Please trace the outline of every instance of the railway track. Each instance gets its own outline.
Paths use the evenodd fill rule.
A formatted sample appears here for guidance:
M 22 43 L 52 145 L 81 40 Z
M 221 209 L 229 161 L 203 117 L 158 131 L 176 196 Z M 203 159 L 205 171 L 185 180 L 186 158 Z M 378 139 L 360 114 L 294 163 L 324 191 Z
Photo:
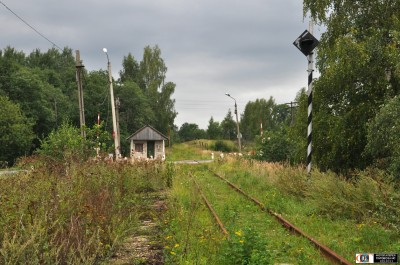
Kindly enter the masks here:
M 348 265 L 353 264 L 335 252 L 312 237 L 308 235 L 299 228 L 294 225 L 280 215 L 268 208 L 262 203 L 257 199 L 251 196 L 241 189 L 236 185 L 220 175 L 210 170 L 209 169 L 209 173 L 216 177 L 247 200 L 252 202 L 255 205 L 262 211 L 266 213 L 272 217 L 282 225 L 286 229 L 292 233 L 304 238 L 308 241 L 321 253 L 324 258 L 332 263 L 337 264 L 341 264 Z M 229 239 L 230 235 L 228 231 L 218 215 L 217 211 L 214 208 L 210 201 L 206 196 L 198 182 L 196 181 L 196 177 L 190 173 L 190 175 L 195 184 L 196 188 L 203 200 L 205 204 L 212 214 L 216 222 L 220 228 L 222 233 Z

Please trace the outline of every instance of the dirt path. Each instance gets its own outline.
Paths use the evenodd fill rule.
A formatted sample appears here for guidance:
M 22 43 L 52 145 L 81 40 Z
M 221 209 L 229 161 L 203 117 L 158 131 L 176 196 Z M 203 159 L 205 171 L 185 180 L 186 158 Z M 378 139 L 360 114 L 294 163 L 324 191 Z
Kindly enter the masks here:
M 126 239 L 109 262 L 110 265 L 126 265 L 130 264 L 139 265 L 160 265 L 164 264 L 163 247 L 160 241 L 161 228 L 158 226 L 157 222 L 161 217 L 166 208 L 165 199 L 166 194 L 158 194 L 152 195 L 151 199 L 153 203 L 149 206 L 146 212 L 141 219 L 142 224 L 136 232 Z

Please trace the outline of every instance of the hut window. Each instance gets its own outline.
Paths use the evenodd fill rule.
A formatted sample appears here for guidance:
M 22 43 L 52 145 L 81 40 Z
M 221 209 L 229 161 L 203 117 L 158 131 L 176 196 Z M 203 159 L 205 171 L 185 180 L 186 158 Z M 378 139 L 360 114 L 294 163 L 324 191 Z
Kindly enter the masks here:
M 143 144 L 135 144 L 135 151 L 138 152 L 143 152 Z

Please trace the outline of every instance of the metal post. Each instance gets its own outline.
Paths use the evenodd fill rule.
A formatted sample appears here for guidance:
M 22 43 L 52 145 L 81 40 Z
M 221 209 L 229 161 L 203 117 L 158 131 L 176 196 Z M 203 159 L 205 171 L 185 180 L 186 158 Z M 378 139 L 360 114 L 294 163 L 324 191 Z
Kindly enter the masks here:
M 312 144 L 312 94 L 314 63 L 314 58 L 313 51 L 317 46 L 319 42 L 313 35 L 313 24 L 314 22 L 312 17 L 309 23 L 309 31 L 305 30 L 293 43 L 303 54 L 307 56 L 308 64 L 308 92 L 307 90 L 308 98 L 308 117 L 307 140 L 307 157 L 306 161 L 307 165 L 307 172 L 310 176 L 311 170 Z
M 111 65 L 107 51 L 104 47 L 103 51 L 106 53 L 108 62 L 108 69 L 109 83 L 111 106 L 112 111 L 113 131 L 113 136 L 114 140 L 116 161 L 119 159 L 120 155 L 120 150 L 118 136 L 118 132 L 116 120 L 115 102 L 114 98 L 113 85 L 112 78 Z
M 239 153 L 241 153 L 241 136 L 239 126 L 238 114 L 236 100 L 235 101 L 235 110 L 236 118 L 237 132 L 238 136 L 237 134 L 238 141 Z
M 308 118 L 307 139 L 307 173 L 309 174 L 311 173 L 312 147 L 312 102 L 313 86 L 312 88 L 313 82 L 313 62 L 314 64 L 313 59 L 314 55 L 312 51 L 307 57 L 308 61 L 308 93 L 307 91 L 308 97 Z M 311 20 L 309 24 L 309 31 L 312 35 L 313 31 L 313 20 Z
M 226 95 L 234 100 L 235 104 L 234 106 L 235 106 L 236 122 L 237 127 L 237 131 L 238 147 L 239 153 L 241 153 L 241 137 L 239 125 L 238 114 L 237 108 L 236 99 L 232 97 L 229 93 L 224 94 Z

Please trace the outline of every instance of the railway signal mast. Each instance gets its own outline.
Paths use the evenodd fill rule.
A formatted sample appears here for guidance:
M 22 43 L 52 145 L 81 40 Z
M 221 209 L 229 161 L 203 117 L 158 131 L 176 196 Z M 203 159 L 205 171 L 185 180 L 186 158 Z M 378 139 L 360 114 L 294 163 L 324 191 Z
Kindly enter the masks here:
M 314 56 L 313 51 L 319 42 L 312 34 L 313 32 L 313 22 L 311 19 L 309 26 L 309 31 L 305 30 L 293 43 L 307 58 L 308 62 L 308 93 L 307 91 L 308 97 L 308 117 L 307 140 L 307 173 L 310 174 L 311 170 L 312 145 L 312 91 L 314 64 Z

